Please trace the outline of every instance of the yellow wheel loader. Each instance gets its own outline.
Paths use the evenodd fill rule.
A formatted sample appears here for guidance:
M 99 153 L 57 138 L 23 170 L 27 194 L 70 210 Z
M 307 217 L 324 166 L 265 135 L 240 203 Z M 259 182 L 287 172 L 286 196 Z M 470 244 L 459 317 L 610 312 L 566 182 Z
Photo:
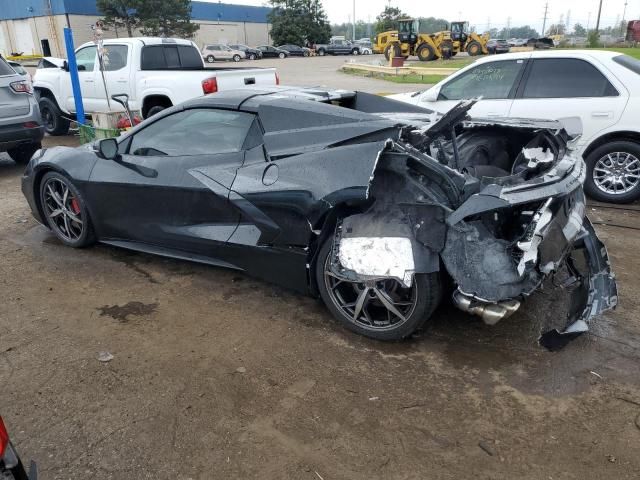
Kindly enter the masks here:
M 450 37 L 453 43 L 453 55 L 454 55 L 460 52 L 466 52 L 471 56 L 475 56 L 488 53 L 486 45 L 490 38 L 489 32 L 482 35 L 480 35 L 474 32 L 469 32 L 469 22 L 452 22 L 450 28 Z
M 373 49 L 374 53 L 384 53 L 386 59 L 388 60 L 393 57 L 404 57 L 405 59 L 413 55 L 417 56 L 421 61 L 429 61 L 444 57 L 447 58 L 453 55 L 454 48 L 454 44 L 448 31 L 444 31 L 433 34 L 419 34 L 419 20 L 415 19 L 401 19 L 397 30 L 384 32 L 376 35 Z

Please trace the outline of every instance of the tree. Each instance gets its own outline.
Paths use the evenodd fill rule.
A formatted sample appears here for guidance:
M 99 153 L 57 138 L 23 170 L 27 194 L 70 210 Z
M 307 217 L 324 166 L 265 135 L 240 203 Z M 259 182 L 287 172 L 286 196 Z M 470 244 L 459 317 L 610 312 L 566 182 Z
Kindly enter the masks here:
M 382 13 L 377 16 L 376 19 L 375 32 L 379 33 L 391 30 L 398 30 L 398 20 L 401 18 L 408 17 L 399 8 L 395 7 L 387 6 Z
M 138 14 L 141 20 L 142 34 L 146 36 L 178 37 L 187 38 L 192 38 L 199 28 L 198 24 L 191 23 L 191 0 L 139 0 L 138 5 Z
M 583 37 L 587 36 L 587 32 L 586 28 L 581 25 L 580 23 L 576 23 L 574 27 L 574 32 L 576 36 Z
M 534 38 L 538 38 L 538 32 L 530 26 L 526 25 L 526 26 L 506 28 L 502 29 L 495 38 L 506 38 L 504 39 L 512 38 L 527 39 Z
M 433 33 L 449 29 L 449 23 L 446 19 L 431 17 L 419 17 L 419 31 L 422 33 Z
M 291 44 L 302 45 L 307 44 L 327 43 L 331 35 L 331 27 L 322 6 L 321 0 L 270 0 L 273 8 L 268 17 L 272 27 L 270 34 L 276 45 Z
M 96 4 L 98 9 L 104 17 L 102 22 L 108 26 L 114 26 L 116 29 L 125 27 L 130 38 L 133 34 L 133 30 L 141 23 L 137 11 L 139 0 L 97 0 Z
M 559 23 L 555 24 L 552 24 L 547 31 L 546 35 L 564 35 L 565 33 L 565 24 L 563 23 Z

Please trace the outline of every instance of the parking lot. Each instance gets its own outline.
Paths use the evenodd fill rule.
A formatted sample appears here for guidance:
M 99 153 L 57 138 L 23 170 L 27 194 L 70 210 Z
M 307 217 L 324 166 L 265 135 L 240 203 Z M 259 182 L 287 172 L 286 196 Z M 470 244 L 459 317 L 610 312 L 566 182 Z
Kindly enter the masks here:
M 640 205 L 590 205 L 588 213 L 609 250 L 620 289 L 619 309 L 598 319 L 591 330 L 560 352 L 550 353 L 537 346 L 538 333 L 558 317 L 563 298 L 551 287 L 530 298 L 515 315 L 491 328 L 445 303 L 422 334 L 402 343 L 379 343 L 348 333 L 336 323 L 318 300 L 295 294 L 232 271 L 100 246 L 79 251 L 62 246 L 51 233 L 33 220 L 20 190 L 21 169 L 4 154 L 0 158 L 0 281 L 3 300 L 0 307 L 0 404 L 6 423 L 20 427 L 11 433 L 24 459 L 36 459 L 42 479 L 222 479 L 226 478 L 287 479 L 499 479 L 636 479 L 640 473 L 640 327 L 638 291 L 640 287 Z M 277 66 L 283 84 L 355 88 L 375 93 L 409 91 L 424 87 L 336 74 L 338 66 L 354 57 L 323 57 L 247 62 L 242 65 Z M 46 145 L 77 145 L 77 137 L 46 137 Z M 114 357 L 106 363 L 97 358 L 106 352 Z

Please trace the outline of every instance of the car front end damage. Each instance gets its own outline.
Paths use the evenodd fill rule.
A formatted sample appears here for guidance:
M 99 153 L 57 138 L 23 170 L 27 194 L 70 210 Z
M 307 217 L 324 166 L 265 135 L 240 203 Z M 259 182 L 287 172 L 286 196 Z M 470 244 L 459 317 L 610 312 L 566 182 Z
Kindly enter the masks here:
M 391 277 L 409 288 L 416 274 L 436 272 L 444 267 L 454 284 L 453 302 L 460 310 L 479 316 L 490 326 L 514 314 L 528 297 L 541 287 L 546 278 L 570 293 L 565 327 L 542 332 L 539 341 L 547 349 L 556 350 L 587 330 L 591 318 L 617 306 L 617 289 L 606 250 L 585 214 L 586 204 L 582 186 L 586 170 L 585 163 L 569 149 L 573 140 L 559 123 L 524 120 L 490 121 L 470 120 L 466 114 L 473 101 L 462 103 L 437 122 L 423 125 L 405 120 L 398 138 L 388 140 L 376 160 L 367 193 L 372 202 L 366 211 L 341 219 L 336 230 L 330 267 L 336 276 L 365 284 Z

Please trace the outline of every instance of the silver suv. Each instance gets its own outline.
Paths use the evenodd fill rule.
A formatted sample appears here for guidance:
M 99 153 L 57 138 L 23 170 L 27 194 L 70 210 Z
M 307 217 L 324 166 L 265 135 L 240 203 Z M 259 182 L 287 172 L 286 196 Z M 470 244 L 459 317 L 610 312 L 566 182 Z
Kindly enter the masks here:
M 35 152 L 41 148 L 41 141 L 44 135 L 44 129 L 39 108 L 33 94 L 33 89 L 30 81 L 15 71 L 4 59 L 0 56 L 0 152 L 7 152 L 16 163 L 27 163 Z

